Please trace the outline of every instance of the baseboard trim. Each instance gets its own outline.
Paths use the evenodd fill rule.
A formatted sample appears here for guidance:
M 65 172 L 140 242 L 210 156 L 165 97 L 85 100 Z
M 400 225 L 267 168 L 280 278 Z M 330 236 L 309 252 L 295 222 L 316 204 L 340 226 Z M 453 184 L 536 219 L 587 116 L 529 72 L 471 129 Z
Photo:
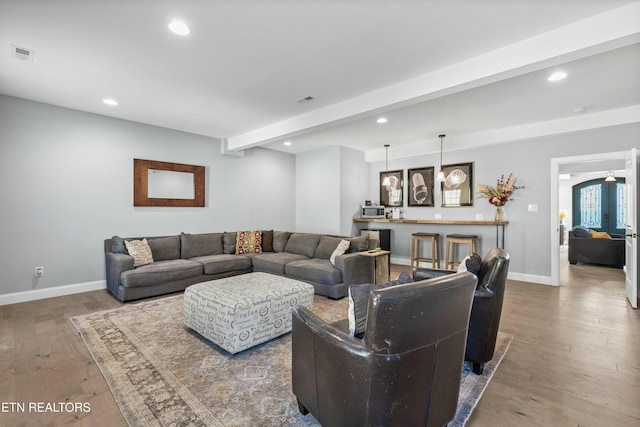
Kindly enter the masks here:
M 512 280 L 519 281 L 527 282 L 552 286 L 551 283 L 551 277 L 549 276 L 534 275 L 530 274 L 513 272 L 508 272 L 508 279 Z M 394 264 L 410 266 L 410 258 L 401 258 L 391 256 L 391 263 Z M 443 266 L 441 263 L 441 267 Z
M 89 282 L 32 290 L 12 293 L 0 295 L 0 306 L 4 305 L 20 303 L 55 297 L 62 296 L 91 291 L 106 289 L 106 280 L 100 280 L 98 281 Z

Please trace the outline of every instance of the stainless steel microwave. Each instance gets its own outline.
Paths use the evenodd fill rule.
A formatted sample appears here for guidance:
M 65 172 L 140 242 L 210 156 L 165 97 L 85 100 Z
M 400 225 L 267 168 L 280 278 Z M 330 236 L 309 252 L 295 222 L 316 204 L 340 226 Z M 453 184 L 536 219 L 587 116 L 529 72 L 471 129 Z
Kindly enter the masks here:
M 364 218 L 385 218 L 385 210 L 384 206 L 362 206 L 361 209 L 361 217 Z

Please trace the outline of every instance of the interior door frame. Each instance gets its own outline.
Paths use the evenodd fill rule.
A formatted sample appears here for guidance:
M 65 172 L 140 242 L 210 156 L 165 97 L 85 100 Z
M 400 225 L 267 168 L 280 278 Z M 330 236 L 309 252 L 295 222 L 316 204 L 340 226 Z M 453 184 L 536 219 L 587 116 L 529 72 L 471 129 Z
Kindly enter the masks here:
M 625 163 L 625 173 L 631 183 L 625 188 L 627 197 L 626 204 L 630 207 L 626 212 L 626 220 L 627 224 L 625 232 L 625 292 L 628 300 L 632 308 L 638 309 L 638 285 L 637 281 L 638 277 L 637 268 L 638 264 L 637 225 L 637 197 L 638 168 L 637 149 L 633 147 L 628 154 Z
M 550 239 L 551 271 L 550 284 L 553 286 L 559 286 L 560 282 L 559 259 L 559 244 L 558 246 L 560 228 L 559 209 L 559 181 L 560 165 L 593 162 L 605 160 L 621 160 L 625 161 L 629 155 L 629 151 L 618 151 L 620 152 L 601 153 L 575 156 L 556 158 L 551 158 L 550 177 Z

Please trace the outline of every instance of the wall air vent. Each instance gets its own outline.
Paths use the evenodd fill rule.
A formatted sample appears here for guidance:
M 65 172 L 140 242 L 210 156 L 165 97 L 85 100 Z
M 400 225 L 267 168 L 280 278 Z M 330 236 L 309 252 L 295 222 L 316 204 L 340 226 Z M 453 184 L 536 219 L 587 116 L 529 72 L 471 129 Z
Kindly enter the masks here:
M 310 96 L 307 96 L 302 98 L 296 101 L 299 103 L 306 103 L 311 101 L 314 100 L 314 97 Z
M 33 61 L 34 53 L 36 53 L 32 50 L 14 45 L 12 45 L 12 56 L 13 56 L 21 60 L 29 61 Z

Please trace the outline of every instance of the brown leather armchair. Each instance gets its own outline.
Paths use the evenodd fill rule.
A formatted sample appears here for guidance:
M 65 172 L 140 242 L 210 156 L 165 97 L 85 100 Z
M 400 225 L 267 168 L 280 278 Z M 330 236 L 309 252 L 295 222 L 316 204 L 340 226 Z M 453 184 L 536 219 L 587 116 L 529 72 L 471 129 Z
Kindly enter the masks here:
M 369 294 L 366 330 L 363 340 L 348 334 L 344 321 L 328 324 L 300 305 L 293 310 L 292 348 L 292 385 L 301 413 L 310 413 L 324 426 L 443 426 L 453 419 L 456 413 L 470 309 L 477 278 L 471 272 L 373 290 Z
M 483 258 L 478 277 L 478 284 L 474 296 L 470 319 L 465 356 L 465 360 L 471 362 L 474 373 L 479 375 L 483 373 L 484 364 L 493 358 L 498 330 L 500 321 L 510 258 L 508 252 L 499 248 L 494 248 Z M 419 280 L 456 273 L 448 270 L 417 268 L 414 271 L 414 279 Z

